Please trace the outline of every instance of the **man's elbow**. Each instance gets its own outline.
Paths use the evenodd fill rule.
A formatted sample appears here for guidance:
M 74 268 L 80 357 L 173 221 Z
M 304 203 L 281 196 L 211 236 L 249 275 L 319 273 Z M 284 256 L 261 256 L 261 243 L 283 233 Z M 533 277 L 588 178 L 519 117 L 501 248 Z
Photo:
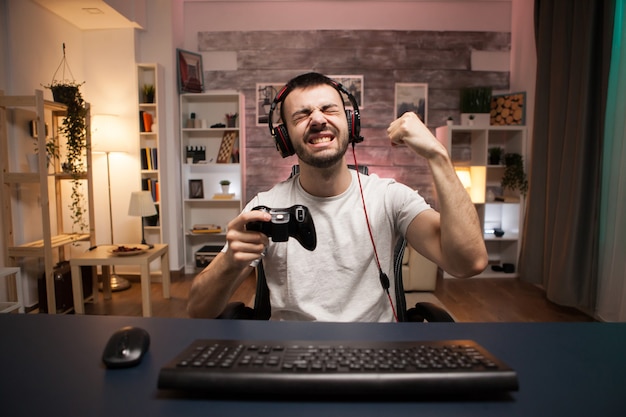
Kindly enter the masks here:
M 456 278 L 469 278 L 481 273 L 487 268 L 488 264 L 488 257 L 486 251 L 478 255 L 472 257 L 465 262 L 452 270 L 447 272 Z

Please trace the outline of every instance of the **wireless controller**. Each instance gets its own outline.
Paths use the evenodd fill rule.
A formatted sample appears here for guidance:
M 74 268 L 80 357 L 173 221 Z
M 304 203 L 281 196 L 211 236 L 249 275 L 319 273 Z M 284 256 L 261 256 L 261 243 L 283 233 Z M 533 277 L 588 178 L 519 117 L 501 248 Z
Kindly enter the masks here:
M 293 237 L 306 249 L 311 251 L 315 249 L 316 245 L 316 234 L 313 220 L 307 207 L 302 205 L 295 205 L 289 208 L 284 208 L 272 209 L 265 206 L 257 206 L 252 209 L 268 212 L 272 216 L 271 221 L 265 222 L 257 221 L 248 223 L 245 229 L 253 231 L 259 231 L 265 234 L 275 242 L 284 242 Z

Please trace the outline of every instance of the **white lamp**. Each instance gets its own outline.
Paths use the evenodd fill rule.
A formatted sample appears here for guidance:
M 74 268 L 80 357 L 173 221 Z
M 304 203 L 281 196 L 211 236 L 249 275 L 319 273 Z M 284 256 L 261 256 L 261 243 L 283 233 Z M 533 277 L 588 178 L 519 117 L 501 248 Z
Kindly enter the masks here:
M 157 214 L 157 211 L 150 191 L 135 191 L 131 193 L 131 196 L 128 214 L 130 216 L 142 217 L 142 244 L 146 244 L 145 235 L 144 217 L 153 216 Z
M 105 153 L 107 166 L 108 197 L 110 221 L 110 225 L 111 245 L 115 244 L 113 231 L 111 183 L 110 166 L 110 152 L 126 152 L 128 149 L 128 140 L 123 140 L 121 132 L 119 130 L 119 123 L 116 115 L 108 114 L 95 114 L 92 118 L 92 151 L 96 153 Z M 115 271 L 115 267 L 113 264 L 110 279 L 112 291 L 121 291 L 130 288 L 131 284 L 128 280 L 117 275 Z

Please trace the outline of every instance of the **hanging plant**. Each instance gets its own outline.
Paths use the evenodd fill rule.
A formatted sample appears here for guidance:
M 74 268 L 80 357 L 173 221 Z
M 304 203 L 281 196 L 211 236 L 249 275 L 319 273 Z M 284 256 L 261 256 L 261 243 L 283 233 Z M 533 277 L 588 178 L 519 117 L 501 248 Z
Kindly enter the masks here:
M 528 183 L 526 174 L 524 170 L 523 162 L 523 158 L 520 154 L 514 153 L 506 153 L 504 156 L 505 170 L 501 182 L 502 189 L 509 189 L 513 191 L 519 190 L 522 195 L 526 195 L 528 188 Z
M 43 85 L 52 91 L 54 101 L 63 104 L 67 107 L 66 114 L 59 128 L 59 134 L 66 138 L 66 148 L 65 161 L 62 166 L 64 172 L 71 174 L 72 178 L 72 188 L 70 209 L 74 227 L 82 232 L 88 228 L 85 218 L 86 213 L 83 186 L 81 178 L 86 169 L 84 156 L 87 150 L 86 133 L 86 124 L 87 108 L 79 88 L 85 83 L 78 83 L 74 80 L 66 60 L 65 49 L 65 44 L 63 44 L 63 57 L 59 66 L 53 76 L 53 81 L 48 85 Z M 62 80 L 55 79 L 60 68 L 62 70 Z M 72 78 L 70 81 L 64 77 L 66 68 Z

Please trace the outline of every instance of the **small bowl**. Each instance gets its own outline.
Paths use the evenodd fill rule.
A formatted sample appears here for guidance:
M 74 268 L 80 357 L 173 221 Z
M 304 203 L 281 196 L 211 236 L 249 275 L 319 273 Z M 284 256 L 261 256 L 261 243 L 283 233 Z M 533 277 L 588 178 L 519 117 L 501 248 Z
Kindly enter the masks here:
M 498 229 L 494 229 L 494 235 L 497 237 L 502 237 L 504 234 L 505 233 L 504 230 L 497 228 Z

